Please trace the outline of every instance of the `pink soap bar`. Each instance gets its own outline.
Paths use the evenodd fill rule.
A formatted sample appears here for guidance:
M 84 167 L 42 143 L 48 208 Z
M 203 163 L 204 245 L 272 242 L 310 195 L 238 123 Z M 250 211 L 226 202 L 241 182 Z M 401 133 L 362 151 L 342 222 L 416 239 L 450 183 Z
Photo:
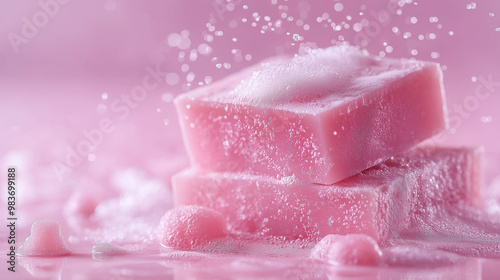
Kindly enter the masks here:
M 480 201 L 478 173 L 479 175 L 480 152 L 474 149 L 462 148 L 429 148 L 413 149 L 347 179 L 330 186 L 321 185 L 300 181 L 292 176 L 279 179 L 270 176 L 254 175 L 242 173 L 202 173 L 193 169 L 183 171 L 173 176 L 173 189 L 176 205 L 198 205 L 207 207 L 220 212 L 227 222 L 230 231 L 240 234 L 280 236 L 316 240 L 329 234 L 338 234 L 361 233 L 373 237 L 379 242 L 384 242 L 388 238 L 397 236 L 401 232 L 411 235 L 412 230 L 419 230 L 416 221 L 424 215 L 445 211 L 459 205 L 479 206 Z
M 382 58 L 368 55 L 352 47 L 333 47 L 322 50 L 316 50 L 305 56 L 298 56 L 290 60 L 277 59 L 243 71 L 211 85 L 178 96 L 175 101 L 185 142 L 192 166 L 200 170 L 223 172 L 244 172 L 281 177 L 294 176 L 314 183 L 331 184 L 356 174 L 410 148 L 444 129 L 447 124 L 441 68 L 438 64 L 411 60 Z

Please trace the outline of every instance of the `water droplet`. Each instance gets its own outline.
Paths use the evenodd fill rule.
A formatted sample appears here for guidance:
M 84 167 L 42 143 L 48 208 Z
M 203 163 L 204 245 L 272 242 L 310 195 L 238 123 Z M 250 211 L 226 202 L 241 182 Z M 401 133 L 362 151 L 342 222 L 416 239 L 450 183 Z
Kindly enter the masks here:
M 208 44 L 204 43 L 203 43 L 199 45 L 197 49 L 199 53 L 203 55 L 207 55 L 207 54 L 211 53 L 212 49 Z
M 195 74 L 193 72 L 189 72 L 186 77 L 186 82 L 190 83 L 191 81 L 192 83 L 195 77 Z
M 477 6 L 475 2 L 472 2 L 466 5 L 466 9 L 471 10 L 476 9 L 476 5 Z
M 334 10 L 338 12 L 341 12 L 342 11 L 344 7 L 342 3 L 336 3 L 334 6 Z
M 87 158 L 89 159 L 87 160 L 91 162 L 95 161 L 96 157 L 97 156 L 93 153 L 89 153 Z
M 204 78 L 205 84 L 210 84 L 211 83 L 213 78 L 211 76 L 207 76 Z
M 495 30 L 495 31 L 500 32 L 500 27 L 496 27 Z
M 168 119 L 164 119 L 163 121 L 164 125 L 168 125 L 169 124 L 169 120 Z
M 440 54 L 437 52 L 431 52 L 431 58 L 436 59 L 440 57 Z
M 353 30 L 357 32 L 360 32 L 361 31 L 363 26 L 362 25 L 361 23 L 355 23 L 353 26 Z
M 386 52 L 388 53 L 392 53 L 393 49 L 393 47 L 391 46 L 387 46 L 385 49 Z
M 102 100 L 107 100 L 108 98 L 108 93 L 104 92 L 104 94 L 103 92 L 101 96 Z
M 192 49 L 190 52 L 189 58 L 192 62 L 196 61 L 198 57 L 198 53 L 196 49 Z
M 449 31 L 449 35 L 452 36 L 454 35 L 454 32 L 453 31 Z
M 490 17 L 494 17 L 495 15 L 495 14 L 490 12 L 489 15 Z
M 410 21 L 412 24 L 416 24 L 418 20 L 417 17 L 412 17 L 411 16 Z
M 182 39 L 181 35 L 176 33 L 170 33 L 167 38 L 167 42 L 170 47 L 175 47 L 179 45 Z
M 335 132 L 334 130 L 333 135 L 337 135 L 338 134 L 336 130 Z
M 418 54 L 418 50 L 414 49 L 412 51 L 411 49 L 411 54 L 415 56 Z
M 471 79 L 471 81 L 475 83 L 477 81 L 477 77 L 476 76 L 472 76 Z
M 194 128 L 195 126 L 195 124 L 194 123 L 190 123 L 189 127 L 190 125 L 190 128 Z
M 492 117 L 490 116 L 482 116 L 481 118 L 481 122 L 485 123 L 489 123 L 492 122 Z

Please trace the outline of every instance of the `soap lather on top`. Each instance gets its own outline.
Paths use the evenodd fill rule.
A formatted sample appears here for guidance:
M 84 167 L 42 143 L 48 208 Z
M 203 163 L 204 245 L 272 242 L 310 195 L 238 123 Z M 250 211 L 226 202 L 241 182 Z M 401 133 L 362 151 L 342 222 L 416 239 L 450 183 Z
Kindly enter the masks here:
M 404 59 L 381 58 L 349 46 L 313 50 L 308 54 L 287 60 L 276 58 L 247 69 L 212 84 L 178 96 L 175 101 L 186 147 L 193 167 L 201 171 L 230 172 L 245 172 L 279 178 L 293 175 L 300 180 L 322 184 L 331 184 L 356 174 L 406 150 L 442 131 L 447 125 L 444 89 L 440 64 Z

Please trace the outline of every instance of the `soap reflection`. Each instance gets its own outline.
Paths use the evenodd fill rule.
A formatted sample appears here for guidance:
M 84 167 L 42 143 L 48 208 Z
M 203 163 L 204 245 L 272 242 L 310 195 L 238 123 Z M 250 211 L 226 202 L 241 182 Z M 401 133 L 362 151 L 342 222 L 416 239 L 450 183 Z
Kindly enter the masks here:
M 295 280 L 318 279 L 361 279 L 365 280 L 378 279 L 398 280 L 401 279 L 440 279 L 467 280 L 482 279 L 481 274 L 481 264 L 479 260 L 469 260 L 462 263 L 444 267 L 434 268 L 404 268 L 345 266 L 326 266 L 322 264 L 306 261 L 300 264 L 289 263 L 287 268 L 281 267 L 281 265 L 274 267 L 271 265 L 248 265 L 243 270 L 241 266 L 235 267 L 233 264 L 229 265 L 222 265 L 200 270 L 175 269 L 175 280 L 192 279 L 202 280 L 207 279 L 226 279 L 230 278 L 245 279 L 278 279 Z
M 61 276 L 64 264 L 66 261 L 66 257 L 18 257 L 18 261 L 20 265 L 26 269 L 33 277 L 43 279 L 61 279 Z

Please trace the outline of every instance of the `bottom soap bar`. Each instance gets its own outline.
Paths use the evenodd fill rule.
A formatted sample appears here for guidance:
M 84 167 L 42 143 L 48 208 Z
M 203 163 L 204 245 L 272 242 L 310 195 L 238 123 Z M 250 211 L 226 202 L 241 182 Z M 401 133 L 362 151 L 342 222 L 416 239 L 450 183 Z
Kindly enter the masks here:
M 444 211 L 458 204 L 476 206 L 480 205 L 479 176 L 480 153 L 477 149 L 461 148 L 438 148 L 428 147 L 413 149 L 333 185 L 320 185 L 301 182 L 292 176 L 278 179 L 241 173 L 200 173 L 193 169 L 185 170 L 173 176 L 173 189 L 176 205 L 200 205 L 216 210 L 226 219 L 230 231 L 240 234 L 247 234 L 259 236 L 283 236 L 291 238 L 307 239 L 314 241 L 329 234 L 364 233 L 382 242 L 402 231 L 409 232 L 421 215 L 428 215 L 437 211 Z

